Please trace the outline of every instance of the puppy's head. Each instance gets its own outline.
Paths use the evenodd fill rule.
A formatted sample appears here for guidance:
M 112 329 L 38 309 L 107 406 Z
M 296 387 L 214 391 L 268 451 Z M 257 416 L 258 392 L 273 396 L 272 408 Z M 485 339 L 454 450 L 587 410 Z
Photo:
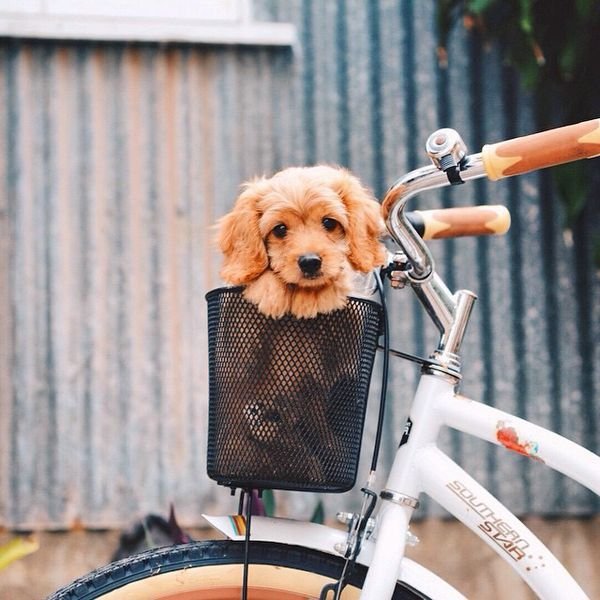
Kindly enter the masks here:
M 232 211 L 220 220 L 218 240 L 224 259 L 221 276 L 231 284 L 246 285 L 259 277 L 265 270 L 270 269 L 287 285 L 317 288 L 328 284 L 350 268 L 366 273 L 384 262 L 385 254 L 379 239 L 384 229 L 379 205 L 358 180 L 346 170 L 327 166 L 287 168 L 270 178 L 257 179 L 246 184 Z

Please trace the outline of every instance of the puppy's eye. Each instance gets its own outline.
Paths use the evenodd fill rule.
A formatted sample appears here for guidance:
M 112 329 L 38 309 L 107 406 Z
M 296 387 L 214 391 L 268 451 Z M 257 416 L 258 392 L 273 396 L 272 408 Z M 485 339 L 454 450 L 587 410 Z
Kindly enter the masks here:
M 324 228 L 328 231 L 332 231 L 340 224 L 335 219 L 327 217 L 326 217 L 322 219 L 322 224 Z
M 274 236 L 280 239 L 284 238 L 286 236 L 287 232 L 287 227 L 283 224 L 278 224 L 273 228 L 272 232 Z

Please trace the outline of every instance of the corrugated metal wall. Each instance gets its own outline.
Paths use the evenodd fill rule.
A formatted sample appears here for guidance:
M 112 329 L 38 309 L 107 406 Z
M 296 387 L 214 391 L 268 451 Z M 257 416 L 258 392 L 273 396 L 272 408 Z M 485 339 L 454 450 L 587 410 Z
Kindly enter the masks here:
M 447 124 L 460 129 L 473 152 L 483 143 L 534 131 L 529 99 L 520 91 L 513 73 L 459 29 L 451 38 L 451 65 L 440 70 L 435 57 L 434 2 L 349 0 L 341 2 L 288 0 L 254 2 L 258 18 L 295 23 L 299 42 L 294 49 L 41 42 L 5 39 L 0 42 L 0 523 L 10 527 L 60 527 L 79 522 L 92 527 L 120 525 L 150 510 L 164 512 L 173 500 L 183 523 L 198 523 L 201 511 L 229 511 L 236 503 L 205 477 L 206 345 L 204 292 L 217 285 L 218 258 L 210 244 L 210 225 L 231 206 L 241 180 L 288 165 L 326 161 L 347 165 L 380 194 L 402 173 L 425 162 L 421 148 L 430 131 Z M 553 428 L 597 452 L 600 446 L 598 401 L 599 284 L 586 243 L 573 244 L 561 231 L 562 216 L 548 178 L 533 175 L 491 186 L 480 183 L 420 200 L 420 207 L 491 202 L 508 204 L 515 220 L 510 235 L 495 240 L 471 239 L 434 244 L 434 254 L 450 285 L 477 290 L 480 298 L 468 339 L 464 393 Z M 587 513 L 599 509 L 595 497 L 541 466 L 448 432 L 445 443 L 467 468 L 518 513 Z M 425 353 L 437 338 L 406 292 L 391 296 L 395 347 Z M 387 462 L 396 447 L 417 373 L 411 365 L 394 362 L 393 386 L 384 453 Z M 289 494 L 280 499 L 296 515 L 308 514 L 315 500 L 309 495 Z M 356 503 L 349 496 L 329 497 L 326 508 Z M 424 512 L 440 512 L 426 503 Z

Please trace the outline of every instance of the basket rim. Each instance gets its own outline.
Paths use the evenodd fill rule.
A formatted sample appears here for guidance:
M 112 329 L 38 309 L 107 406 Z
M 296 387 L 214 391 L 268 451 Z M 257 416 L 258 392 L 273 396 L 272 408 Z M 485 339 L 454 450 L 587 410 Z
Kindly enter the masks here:
M 246 286 L 222 286 L 212 289 L 205 293 L 205 299 L 208 300 L 215 296 L 219 296 L 228 293 L 241 295 Z M 373 300 L 360 296 L 355 296 L 350 294 L 347 297 L 349 301 L 371 305 L 377 308 L 381 308 L 381 303 L 375 300 Z M 315 318 L 323 315 L 330 314 L 340 311 L 344 311 L 345 307 L 326 313 L 318 313 Z M 290 313 L 287 313 L 283 316 L 295 318 Z M 267 319 L 280 320 L 275 318 L 264 315 Z M 244 298 L 242 299 L 250 305 L 254 304 Z M 308 320 L 306 319 L 297 319 L 300 320 Z

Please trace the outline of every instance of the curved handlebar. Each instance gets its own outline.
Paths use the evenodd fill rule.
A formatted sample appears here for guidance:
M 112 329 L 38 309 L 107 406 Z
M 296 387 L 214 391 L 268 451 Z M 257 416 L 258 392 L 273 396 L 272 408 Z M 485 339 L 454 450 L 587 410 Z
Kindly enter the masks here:
M 427 246 L 413 227 L 404 211 L 405 205 L 411 197 L 422 191 L 451 185 L 446 173 L 432 165 L 411 172 L 400 179 L 388 190 L 382 203 L 382 211 L 388 231 L 404 252 L 409 262 L 411 269 L 408 277 L 415 281 L 423 281 L 429 278 L 433 270 L 433 259 Z M 462 181 L 486 176 L 480 153 L 463 158 L 460 174 Z
M 434 356 L 446 373 L 457 377 L 460 369 L 459 351 L 475 297 L 471 292 L 460 290 L 453 294 L 435 271 L 432 257 L 427 246 L 411 222 L 411 215 L 403 210 L 409 199 L 419 192 L 487 176 L 493 180 L 575 160 L 600 155 L 600 119 L 485 146 L 480 154 L 468 155 L 460 137 L 452 130 L 440 130 L 431 135 L 428 152 L 434 164 L 408 173 L 396 182 L 387 192 L 382 203 L 382 212 L 389 232 L 403 251 L 394 256 L 392 264 L 398 267 L 390 272 L 393 287 L 402 287 L 408 280 L 441 333 L 440 341 Z M 509 218 L 500 219 L 504 224 L 489 225 L 489 209 L 484 217 L 475 209 L 462 211 L 460 229 L 464 234 L 471 235 L 499 231 L 509 224 Z M 458 236 L 459 227 L 449 215 L 448 211 L 433 211 L 434 215 L 426 215 L 426 219 L 437 221 L 432 237 L 439 237 L 440 229 L 449 235 Z
M 443 160 L 437 161 L 437 166 L 433 165 L 412 171 L 393 184 L 382 201 L 382 211 L 389 233 L 404 251 L 410 267 L 407 277 L 415 283 L 426 281 L 433 272 L 433 260 L 428 248 L 415 229 L 404 212 L 405 205 L 412 196 L 419 192 L 484 177 L 494 180 L 580 159 L 600 156 L 600 118 L 485 146 L 480 153 L 467 156 L 454 163 L 452 173 L 439 170 Z

